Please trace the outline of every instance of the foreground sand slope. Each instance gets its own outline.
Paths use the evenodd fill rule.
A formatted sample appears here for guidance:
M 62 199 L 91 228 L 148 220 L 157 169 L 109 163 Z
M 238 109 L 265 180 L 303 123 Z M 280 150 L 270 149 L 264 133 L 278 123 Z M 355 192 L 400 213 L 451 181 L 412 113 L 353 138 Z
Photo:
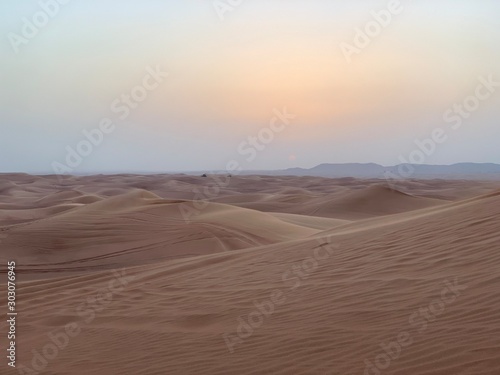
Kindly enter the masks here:
M 51 341 L 49 334 L 59 335 L 69 323 L 78 324 L 79 331 L 53 359 L 47 359 L 44 370 L 48 374 L 301 374 L 498 375 L 500 371 L 500 264 L 499 237 L 500 193 L 494 192 L 474 198 L 450 202 L 388 216 L 384 215 L 354 222 L 333 221 L 330 229 L 325 218 L 298 218 L 295 214 L 256 216 L 259 212 L 215 204 L 199 215 L 201 220 L 234 225 L 240 229 L 259 220 L 277 220 L 283 231 L 267 243 L 231 251 L 149 263 L 150 252 L 136 253 L 136 267 L 126 269 L 121 277 L 123 288 L 110 290 L 110 282 L 119 277 L 109 271 L 95 273 L 95 266 L 61 278 L 56 271 L 47 279 L 23 283 L 19 298 L 20 323 L 19 362 L 31 368 L 35 350 L 41 354 Z M 61 215 L 84 217 L 104 203 L 114 219 L 118 212 L 135 212 L 131 207 L 102 201 Z M 142 201 L 139 212 L 166 212 L 174 202 L 165 202 L 145 191 L 133 195 L 152 204 L 146 211 Z M 295 237 L 290 236 L 288 225 L 296 225 L 306 231 Z M 45 220 L 25 224 L 34 230 L 40 225 L 50 228 Z M 127 236 L 113 226 L 107 235 Z M 59 214 L 53 217 L 61 227 L 64 222 Z M 47 248 L 47 257 L 60 250 Z M 227 221 L 225 210 L 236 213 Z M 250 214 L 248 224 L 242 214 Z

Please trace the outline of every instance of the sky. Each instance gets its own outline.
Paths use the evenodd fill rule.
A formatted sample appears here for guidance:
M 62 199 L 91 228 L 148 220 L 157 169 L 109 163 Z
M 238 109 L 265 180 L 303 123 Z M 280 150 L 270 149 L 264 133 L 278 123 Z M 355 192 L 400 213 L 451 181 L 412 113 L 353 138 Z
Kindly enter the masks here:
M 26 0 L 0 2 L 0 172 L 72 173 L 211 171 L 237 168 L 248 170 L 311 167 L 321 163 L 373 162 L 389 166 L 408 161 L 444 165 L 459 162 L 499 162 L 500 112 L 500 29 L 498 20 L 500 2 L 493 0 L 391 1 L 299 0 L 194 0 L 190 1 L 152 0 Z

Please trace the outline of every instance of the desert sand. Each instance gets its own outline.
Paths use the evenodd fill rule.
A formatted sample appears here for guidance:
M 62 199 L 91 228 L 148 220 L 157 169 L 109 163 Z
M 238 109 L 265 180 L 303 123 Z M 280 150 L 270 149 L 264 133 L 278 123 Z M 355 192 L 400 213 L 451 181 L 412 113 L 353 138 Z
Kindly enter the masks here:
M 66 177 L 5 174 L 0 175 L 0 258 L 3 274 L 0 289 L 0 312 L 6 312 L 5 266 L 8 261 L 16 261 L 17 283 L 17 369 L 1 366 L 0 374 L 102 375 L 229 374 L 299 374 L 500 375 L 500 182 L 447 180 L 406 180 L 390 186 L 383 180 L 340 178 L 273 176 L 200 177 L 184 175 L 125 175 Z M 2 349 L 7 344 L 5 320 L 0 326 Z

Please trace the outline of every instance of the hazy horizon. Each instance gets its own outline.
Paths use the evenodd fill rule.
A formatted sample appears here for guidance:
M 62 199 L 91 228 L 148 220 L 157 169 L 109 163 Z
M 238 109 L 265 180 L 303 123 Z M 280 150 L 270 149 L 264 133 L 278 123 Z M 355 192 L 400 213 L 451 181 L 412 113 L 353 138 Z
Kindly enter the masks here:
M 0 172 L 54 173 L 54 166 L 71 174 L 136 171 L 142 172 L 223 170 L 234 161 L 244 170 L 273 170 L 297 167 L 310 168 L 323 163 L 375 163 L 390 167 L 421 153 L 424 164 L 447 165 L 463 162 L 500 163 L 500 154 L 495 152 L 499 137 L 500 61 L 498 18 L 500 3 L 493 1 L 413 1 L 360 1 L 355 3 L 294 0 L 286 2 L 257 0 L 224 9 L 218 1 L 181 3 L 172 1 L 62 1 L 46 11 L 40 6 L 47 1 L 2 2 L 0 34 L 2 85 L 0 89 L 2 132 L 0 143 Z M 68 166 L 68 147 L 74 151 L 87 135 L 95 141 L 87 155 L 71 156 Z M 354 38 L 369 25 L 375 28 L 367 46 L 356 45 Z M 145 96 L 129 106 L 123 96 L 134 92 Z M 475 110 L 465 110 L 458 118 L 453 106 L 464 103 Z M 252 144 L 249 138 L 260 135 L 269 143 Z M 49 14 L 45 26 L 28 26 L 45 21 L 41 11 Z M 346 45 L 355 48 L 359 51 L 346 57 Z M 394 10 L 384 26 L 384 17 L 391 6 Z M 439 142 L 425 143 L 434 136 Z

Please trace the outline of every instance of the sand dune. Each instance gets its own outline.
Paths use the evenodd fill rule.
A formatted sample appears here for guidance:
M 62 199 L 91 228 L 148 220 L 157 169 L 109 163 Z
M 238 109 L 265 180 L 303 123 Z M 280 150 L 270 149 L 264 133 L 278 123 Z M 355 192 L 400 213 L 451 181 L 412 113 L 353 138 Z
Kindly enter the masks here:
M 375 184 L 361 189 L 349 189 L 321 195 L 293 194 L 276 194 L 268 195 L 246 194 L 239 196 L 220 197 L 217 202 L 224 202 L 241 207 L 250 208 L 266 212 L 277 212 L 345 220 L 356 220 L 411 211 L 447 203 L 449 200 L 426 197 L 421 197 L 393 189 L 384 184 Z
M 430 198 L 419 197 L 405 193 L 401 191 L 392 189 L 385 185 L 373 185 L 358 191 L 350 192 L 336 199 L 330 201 L 322 199 L 318 202 L 311 213 L 314 216 L 343 218 L 350 219 L 357 219 L 406 212 L 448 203 L 447 201 Z
M 79 330 L 53 358 L 42 358 L 42 374 L 58 375 L 77 374 L 294 374 L 500 375 L 500 293 L 500 255 L 499 248 L 500 186 L 492 182 L 416 180 L 402 182 L 395 191 L 376 180 L 257 176 L 235 177 L 215 195 L 198 201 L 197 192 L 210 185 L 211 179 L 179 175 L 136 176 L 130 175 L 69 177 L 60 182 L 52 176 L 3 175 L 0 181 L 6 189 L 0 196 L 0 261 L 16 260 L 20 284 L 18 288 L 19 338 L 17 343 L 19 364 L 32 368 L 54 336 L 61 338 L 67 324 L 75 324 Z M 0 295 L 6 296 L 4 284 L 0 285 Z
M 319 233 L 318 229 L 286 222 L 265 213 L 211 202 L 199 210 L 190 201 L 166 200 L 148 191 L 135 189 L 128 193 L 64 210 L 50 212 L 37 210 L 39 219 L 5 228 L 8 237 L 5 241 L 6 250 L 2 256 L 9 258 L 22 255 L 24 265 L 33 273 L 59 270 L 66 271 L 83 267 L 100 269 L 136 265 L 138 257 L 146 262 L 248 248 L 307 237 Z M 59 195 L 63 199 L 74 195 Z M 42 211 L 48 217 L 41 217 Z

